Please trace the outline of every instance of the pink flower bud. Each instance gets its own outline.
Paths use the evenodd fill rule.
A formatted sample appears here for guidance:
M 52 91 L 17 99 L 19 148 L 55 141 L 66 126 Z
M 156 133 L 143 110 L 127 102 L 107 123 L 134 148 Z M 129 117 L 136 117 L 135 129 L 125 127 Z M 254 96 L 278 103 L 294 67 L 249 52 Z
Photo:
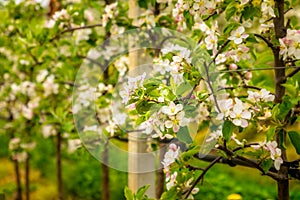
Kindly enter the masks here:
M 245 78 L 248 80 L 251 80 L 252 78 L 252 72 L 248 72 L 245 74 Z
M 229 68 L 231 69 L 229 70 L 235 70 L 239 67 L 234 63 L 230 64 Z
M 177 150 L 177 146 L 173 143 L 169 145 L 169 147 L 172 151 L 176 151 Z

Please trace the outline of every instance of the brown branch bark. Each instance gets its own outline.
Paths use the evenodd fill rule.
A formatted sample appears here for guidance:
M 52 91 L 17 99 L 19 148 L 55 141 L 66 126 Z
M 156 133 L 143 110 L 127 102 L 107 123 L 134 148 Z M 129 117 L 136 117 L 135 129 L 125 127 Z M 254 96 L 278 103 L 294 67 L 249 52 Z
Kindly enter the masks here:
M 300 68 L 297 68 L 293 70 L 293 71 L 286 75 L 286 77 L 282 80 L 286 81 L 288 77 L 289 78 L 292 77 L 300 71 Z
M 102 159 L 103 159 L 101 163 L 102 178 L 101 182 L 102 186 L 102 200 L 109 200 L 110 198 L 110 188 L 109 171 L 109 167 L 107 165 L 109 161 L 108 158 L 109 160 L 108 144 L 108 140 L 105 145 L 104 150 L 102 154 Z
M 62 172 L 61 154 L 61 146 L 62 140 L 61 133 L 58 131 L 56 138 L 56 167 L 57 185 L 58 198 L 59 200 L 63 200 L 63 189 Z
M 27 157 L 25 161 L 25 194 L 26 200 L 29 200 L 30 198 L 30 157 L 29 153 L 27 153 Z
M 184 199 L 187 199 L 191 193 L 192 191 L 199 182 L 199 181 L 203 179 L 205 174 L 206 174 L 209 169 L 213 167 L 216 163 L 218 163 L 221 158 L 222 160 L 222 157 L 218 157 L 216 158 L 204 169 L 203 170 L 203 171 L 199 177 L 197 178 L 191 187 L 188 191 Z
M 274 58 L 274 66 L 276 82 L 275 89 L 275 103 L 281 103 L 283 97 L 285 93 L 285 89 L 282 85 L 285 81 L 285 69 L 279 68 L 281 66 L 285 66 L 285 64 L 282 58 L 279 53 L 281 48 L 277 47 L 272 49 Z M 286 36 L 286 30 L 284 22 L 284 0 L 276 0 L 275 3 L 275 8 L 278 12 L 277 16 L 273 19 L 275 33 L 276 39 L 282 38 Z M 281 200 L 289 200 L 289 187 L 288 172 L 289 168 L 286 166 L 281 166 L 280 170 L 279 170 L 278 174 L 281 178 L 277 181 L 278 199 Z M 281 148 L 282 154 L 282 159 L 287 162 L 286 150 L 283 148 Z M 277 132 L 277 142 L 279 145 L 279 137 Z M 284 143 L 285 141 L 286 133 L 285 135 L 284 133 Z
M 162 161 L 163 161 L 165 153 L 166 153 L 166 147 L 165 149 L 166 144 L 160 143 L 159 146 L 160 146 L 159 155 L 159 164 L 160 166 L 157 172 L 157 177 L 156 184 L 157 182 L 156 191 L 156 198 L 159 199 L 164 191 L 164 188 L 165 178 L 163 170 L 163 166 L 161 162 Z
M 14 199 L 17 200 L 22 200 L 22 194 L 21 179 L 19 167 L 19 163 L 17 159 L 15 157 L 14 160 L 14 167 L 16 182 L 16 193 Z
M 259 34 L 255 34 L 253 35 L 263 40 L 268 46 L 269 47 L 272 49 L 274 48 L 273 44 L 266 38 L 263 36 Z

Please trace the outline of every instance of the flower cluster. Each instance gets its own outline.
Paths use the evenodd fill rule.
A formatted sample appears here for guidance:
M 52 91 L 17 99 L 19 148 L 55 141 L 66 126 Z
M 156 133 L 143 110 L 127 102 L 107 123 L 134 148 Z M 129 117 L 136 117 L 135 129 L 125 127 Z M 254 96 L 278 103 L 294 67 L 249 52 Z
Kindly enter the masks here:
M 14 118 L 18 118 L 21 113 L 26 119 L 32 119 L 34 114 L 34 110 L 39 106 L 40 99 L 41 98 L 37 96 L 36 88 L 36 84 L 32 82 L 28 81 L 25 81 L 18 85 L 14 82 L 11 86 L 11 90 L 10 99 L 13 100 L 17 99 L 19 94 L 25 95 L 28 99 L 29 100 L 25 103 L 18 101 L 16 102 L 16 106 L 12 109 L 12 113 L 14 117 Z
M 152 134 L 152 137 L 155 138 L 159 137 L 160 139 L 169 138 L 170 139 L 174 137 L 174 133 L 177 133 L 181 127 L 187 126 L 190 121 L 190 119 L 186 117 L 185 118 L 185 113 L 183 110 L 183 105 L 181 104 L 175 104 L 174 102 L 170 102 L 169 105 L 164 106 L 159 110 L 152 115 L 151 116 L 147 121 L 145 121 L 139 125 L 139 129 L 144 129 L 146 134 Z
M 274 0 L 263 0 L 261 5 L 261 9 L 263 18 L 259 21 L 262 22 L 263 22 L 271 18 L 276 17 L 274 10 L 274 6 L 275 4 Z
M 122 103 L 126 104 L 128 103 L 131 96 L 132 95 L 134 94 L 136 89 L 144 87 L 143 86 L 143 84 L 146 77 L 146 73 L 144 72 L 143 74 L 135 77 L 128 77 L 128 82 L 123 85 L 123 89 L 119 93 L 122 99 Z
M 189 119 L 185 117 L 185 114 L 183 110 L 183 105 L 181 104 L 177 104 L 176 106 L 174 102 L 170 102 L 169 106 L 163 106 L 161 110 L 162 112 L 168 116 L 168 118 L 165 122 L 165 126 L 167 129 L 172 128 L 173 132 L 178 132 L 180 127 L 186 126 L 189 122 Z
M 265 102 L 274 101 L 275 97 L 272 93 L 271 95 L 269 90 L 268 92 L 266 89 L 261 89 L 261 90 L 257 92 L 249 91 L 248 92 L 248 100 L 252 101 L 253 102 Z
M 19 162 L 23 162 L 27 159 L 28 155 L 28 153 L 27 152 L 35 148 L 36 144 L 35 142 L 26 143 L 22 142 L 20 138 L 19 137 L 15 137 L 11 139 L 9 143 L 9 150 L 12 151 L 12 156 L 13 160 L 17 160 Z
M 278 170 L 279 170 L 281 165 L 283 162 L 282 158 L 281 157 L 281 149 L 276 147 L 278 146 L 278 145 L 276 141 L 269 141 L 267 142 L 262 142 L 257 145 L 252 145 L 252 149 L 253 147 L 256 151 L 257 150 L 261 148 L 269 152 L 270 154 L 271 159 L 274 161 L 274 167 Z
M 175 19 L 175 21 L 178 25 L 178 30 L 181 31 L 185 29 L 186 29 L 186 24 L 184 16 L 184 12 L 189 12 L 189 14 L 193 16 L 197 20 L 201 18 L 203 16 L 211 15 L 217 9 L 217 5 L 220 1 L 219 0 L 213 1 L 206 0 L 202 1 L 198 0 L 194 1 L 190 1 L 178 0 L 173 10 L 172 14 Z
M 164 160 L 162 162 L 163 165 L 165 170 L 168 169 L 168 168 L 171 164 L 175 162 L 175 161 L 179 156 L 180 147 L 177 147 L 176 144 L 173 143 L 169 145 L 169 149 L 165 154 L 164 156 Z
M 239 126 L 243 128 L 246 128 L 248 125 L 248 120 L 252 119 L 251 118 L 251 113 L 249 110 L 249 105 L 245 103 L 243 103 L 240 99 L 236 98 L 235 98 L 233 102 L 233 99 L 221 100 L 218 102 L 219 106 L 221 112 L 218 114 L 217 119 L 220 120 L 226 118 L 230 119 L 233 123 L 234 125 Z
M 291 58 L 300 59 L 300 30 L 293 30 L 289 29 L 288 28 L 286 37 L 279 39 L 280 45 L 280 53 L 285 61 L 287 58 Z
M 168 190 L 176 184 L 177 172 L 175 172 L 172 174 L 170 174 L 170 172 L 169 168 L 171 164 L 175 162 L 175 161 L 179 156 L 180 147 L 178 147 L 173 143 L 169 145 L 169 150 L 166 152 L 164 156 L 164 161 L 163 159 L 162 163 L 164 167 L 164 170 L 166 174 L 166 186 Z
M 72 111 L 74 114 L 77 114 L 82 108 L 90 106 L 92 102 L 93 102 L 98 98 L 105 92 L 109 91 L 112 89 L 112 85 L 104 85 L 103 83 L 99 83 L 97 87 L 93 87 L 87 83 L 85 82 L 79 87 L 78 88 L 77 95 L 74 102 L 73 106 Z

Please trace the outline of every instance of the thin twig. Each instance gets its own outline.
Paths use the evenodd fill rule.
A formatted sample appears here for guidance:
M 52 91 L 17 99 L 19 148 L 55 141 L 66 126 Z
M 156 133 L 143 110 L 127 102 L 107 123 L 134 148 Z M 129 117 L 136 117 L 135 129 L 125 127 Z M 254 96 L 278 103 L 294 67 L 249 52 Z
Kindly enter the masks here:
M 203 168 L 203 172 L 201 174 L 195 181 L 192 185 L 190 189 L 188 191 L 185 197 L 185 199 L 187 199 L 191 193 L 192 191 L 199 182 L 201 180 L 205 177 L 204 176 L 210 168 L 212 168 L 215 164 L 219 162 L 219 161 L 222 157 L 220 156 L 218 157 L 214 160 L 204 169 Z
M 263 40 L 268 46 L 269 47 L 272 49 L 274 48 L 274 46 L 268 39 L 263 36 L 259 34 L 255 34 L 253 35 Z
M 297 68 L 295 69 L 287 75 L 285 77 L 283 81 L 285 82 L 287 79 L 288 78 L 289 78 L 293 76 L 299 72 L 300 70 L 300 68 Z
M 260 91 L 263 89 L 261 88 L 256 86 L 246 85 L 239 85 L 241 86 L 233 87 L 223 87 L 218 89 L 217 92 L 221 91 L 222 90 L 228 90 L 226 89 L 230 90 L 233 90 L 240 87 L 244 88 L 257 90 Z M 270 94 L 275 95 L 274 93 L 270 92 Z M 211 95 L 210 93 L 209 95 Z
M 236 72 L 251 71 L 261 71 L 270 70 L 274 70 L 274 67 L 271 67 L 267 68 L 257 68 L 241 69 L 231 70 L 227 70 L 212 72 L 210 73 L 225 73 Z M 276 69 L 283 69 L 296 68 L 300 68 L 300 66 L 283 66 L 281 67 L 276 67 Z
M 51 43 L 52 41 L 57 39 L 62 35 L 66 33 L 76 31 L 76 30 L 87 29 L 91 28 L 98 27 L 102 26 L 102 24 L 92 24 L 94 25 L 89 25 L 77 27 L 69 28 L 65 30 L 62 31 L 52 38 L 50 40 Z
M 221 113 L 221 110 L 218 104 L 216 96 L 215 96 L 213 88 L 211 82 L 209 73 L 208 69 L 208 65 L 207 67 L 206 62 L 204 62 L 204 66 L 207 74 L 207 82 L 213 96 L 213 98 L 215 102 L 218 112 Z

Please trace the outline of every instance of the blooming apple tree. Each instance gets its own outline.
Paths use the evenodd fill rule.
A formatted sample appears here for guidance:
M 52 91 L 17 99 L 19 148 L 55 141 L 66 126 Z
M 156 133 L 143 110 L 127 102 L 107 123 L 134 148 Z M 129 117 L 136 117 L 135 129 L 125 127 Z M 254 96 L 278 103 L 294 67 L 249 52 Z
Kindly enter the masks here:
M 23 161 L 35 145 L 35 138 L 40 137 L 35 133 L 41 133 L 45 139 L 56 135 L 59 153 L 62 138 L 68 139 L 69 151 L 72 152 L 81 146 L 81 141 L 75 136 L 75 126 L 85 134 L 85 146 L 113 139 L 127 140 L 128 129 L 141 130 L 150 141 L 149 149 L 155 149 L 160 142 L 170 142 L 162 163 L 165 173 L 166 189 L 161 199 L 191 199 L 196 195 L 201 187 L 199 183 L 210 168 L 218 162 L 244 165 L 256 169 L 278 182 L 278 200 L 289 199 L 288 186 L 290 179 L 299 179 L 299 160 L 290 160 L 287 155 L 294 149 L 300 155 L 300 130 L 295 128 L 299 121 L 299 81 L 300 35 L 299 19 L 293 10 L 297 10 L 297 1 L 269 0 L 241 0 L 237 1 L 221 0 L 156 0 L 143 1 L 137 0 L 142 15 L 133 19 L 128 16 L 128 3 L 121 1 L 110 3 L 87 1 L 69 1 L 61 3 L 60 8 L 46 4 L 41 1 L 13 1 L 1 3 L 0 11 L 4 21 L 1 25 L 0 54 L 4 67 L 0 69 L 3 78 L 0 82 L 1 102 L 1 119 L 6 120 L 7 124 L 5 128 L 12 138 L 9 146 L 14 160 Z M 143 52 L 152 58 L 151 69 L 135 76 L 128 73 L 128 48 L 133 42 L 143 47 L 153 46 Z M 100 68 L 101 75 L 82 72 L 80 81 L 73 82 L 83 59 L 85 64 Z M 135 28 L 139 30 L 136 36 L 115 43 L 106 39 Z M 71 114 L 85 116 L 88 109 L 95 109 L 95 114 L 93 118 L 82 117 L 78 123 L 74 124 Z M 204 170 L 199 167 L 199 160 L 211 161 Z M 75 90 L 73 107 L 71 98 L 73 86 Z M 127 190 L 126 195 L 129 200 L 134 195 Z M 201 141 L 198 139 L 201 134 L 207 135 Z M 120 112 L 115 112 L 116 107 L 121 108 Z

